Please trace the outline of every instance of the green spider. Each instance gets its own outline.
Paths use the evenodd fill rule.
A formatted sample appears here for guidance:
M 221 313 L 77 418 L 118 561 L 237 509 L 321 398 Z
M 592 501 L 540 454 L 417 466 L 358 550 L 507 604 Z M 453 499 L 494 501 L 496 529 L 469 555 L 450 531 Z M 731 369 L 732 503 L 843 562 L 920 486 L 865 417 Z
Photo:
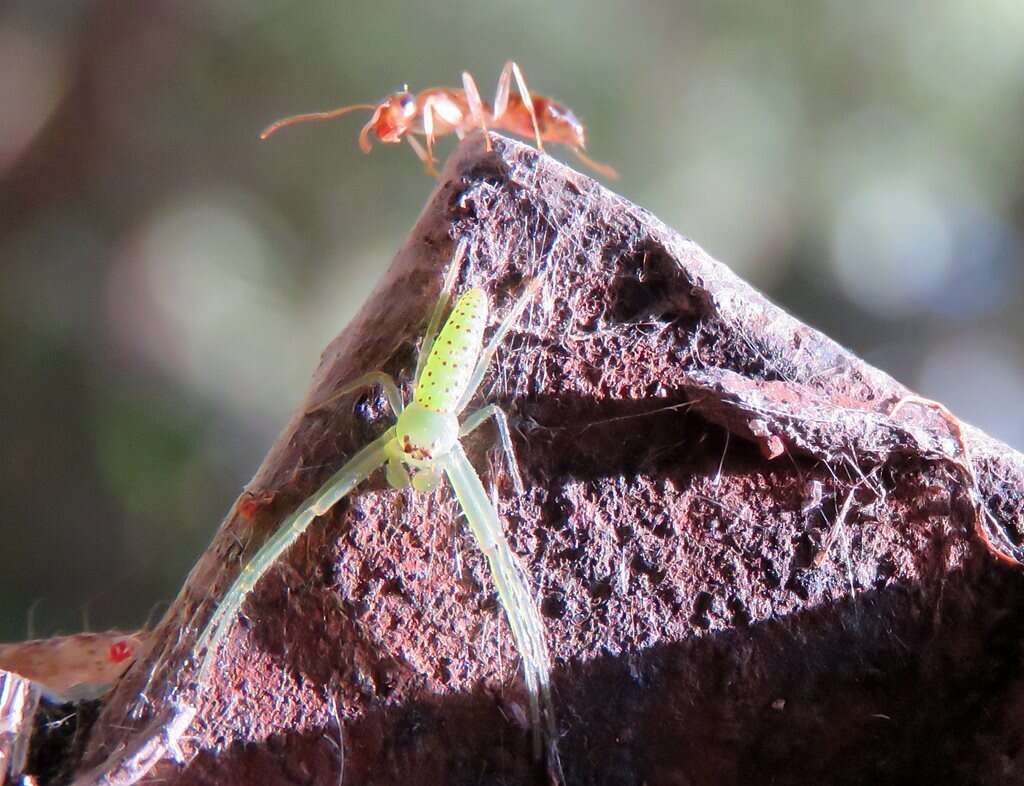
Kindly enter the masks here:
M 242 570 L 197 639 L 197 652 L 205 649 L 200 681 L 213 663 L 216 651 L 257 582 L 318 516 L 322 516 L 378 468 L 386 464 L 386 479 L 395 489 L 410 486 L 418 493 L 434 489 L 444 473 L 453 489 L 477 543 L 485 555 L 522 659 L 533 724 L 535 745 L 539 745 L 542 704 L 550 735 L 554 726 L 550 690 L 550 665 L 541 618 L 531 593 L 503 533 L 496 511 L 458 440 L 493 416 L 517 493 L 523 493 L 505 414 L 497 405 L 488 405 L 470 414 L 460 425 L 458 418 L 476 392 L 496 350 L 539 287 L 540 279 L 532 279 L 495 331 L 488 345 L 482 346 L 488 314 L 488 297 L 479 287 L 462 294 L 439 333 L 438 326 L 450 300 L 465 246 L 460 245 L 447 273 L 442 290 L 430 318 L 418 358 L 411 403 L 407 407 L 392 377 L 380 371 L 364 374 L 332 395 L 328 402 L 364 386 L 380 384 L 398 422 L 356 454 L 285 521 Z

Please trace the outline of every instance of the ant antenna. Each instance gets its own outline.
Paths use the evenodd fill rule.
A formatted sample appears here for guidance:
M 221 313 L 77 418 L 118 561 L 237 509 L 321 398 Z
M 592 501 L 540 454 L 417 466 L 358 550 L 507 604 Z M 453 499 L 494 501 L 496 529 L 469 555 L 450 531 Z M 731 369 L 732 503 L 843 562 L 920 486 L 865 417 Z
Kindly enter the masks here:
M 290 126 L 310 121 L 318 121 L 334 119 L 355 110 L 375 110 L 378 105 L 370 104 L 354 104 L 327 111 L 302 114 L 288 117 L 276 121 L 261 132 L 260 139 L 264 140 L 281 129 Z

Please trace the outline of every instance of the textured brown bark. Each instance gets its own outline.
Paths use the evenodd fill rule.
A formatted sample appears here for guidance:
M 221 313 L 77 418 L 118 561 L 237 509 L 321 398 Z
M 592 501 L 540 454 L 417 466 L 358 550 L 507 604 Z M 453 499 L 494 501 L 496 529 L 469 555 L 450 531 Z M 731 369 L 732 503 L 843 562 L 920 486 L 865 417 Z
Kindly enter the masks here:
M 149 775 L 174 784 L 338 784 L 341 723 L 345 784 L 541 784 L 551 777 L 531 756 L 516 654 L 482 562 L 445 487 L 426 497 L 391 490 L 376 476 L 315 525 L 260 584 L 219 655 L 219 671 L 209 684 L 195 685 L 190 649 L 200 626 L 248 556 L 298 503 L 390 421 L 378 393 L 349 396 L 323 411 L 306 412 L 344 381 L 381 367 L 408 384 L 421 331 L 456 241 L 469 240 L 472 253 L 459 287 L 481 285 L 502 310 L 526 274 L 548 270 L 547 286 L 498 356 L 485 391 L 511 414 L 527 495 L 516 499 L 485 430 L 468 442 L 475 465 L 497 484 L 505 529 L 541 599 L 552 655 L 562 763 L 568 784 L 1023 783 L 1021 651 L 1024 576 L 1009 560 L 1021 558 L 1024 457 L 970 427 L 964 433 L 977 486 L 959 464 L 955 427 L 934 410 L 913 404 L 889 414 L 908 390 L 775 306 L 651 215 L 532 149 L 497 137 L 489 154 L 474 135 L 453 156 L 432 199 L 376 291 L 351 325 L 326 349 L 308 394 L 159 626 L 150 655 L 132 668 L 105 706 L 80 771 L 116 757 L 176 702 L 197 712 L 181 742 L 184 764 L 165 759 Z

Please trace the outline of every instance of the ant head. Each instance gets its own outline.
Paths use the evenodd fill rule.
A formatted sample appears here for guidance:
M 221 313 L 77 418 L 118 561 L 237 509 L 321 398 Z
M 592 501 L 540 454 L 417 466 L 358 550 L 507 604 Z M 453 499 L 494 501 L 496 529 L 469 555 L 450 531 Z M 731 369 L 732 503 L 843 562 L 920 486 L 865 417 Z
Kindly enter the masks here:
M 571 110 L 564 105 L 549 99 L 544 101 L 542 106 L 536 106 L 540 103 L 535 96 L 534 102 L 538 112 L 538 123 L 541 128 L 543 138 L 547 141 L 559 143 L 575 148 L 585 148 L 585 133 L 583 125 Z
M 369 137 L 372 132 L 383 143 L 399 143 L 412 124 L 417 112 L 415 96 L 408 90 L 408 86 L 403 86 L 402 90 L 395 92 L 388 96 L 376 107 L 372 116 L 360 133 L 359 143 L 363 152 L 370 152 L 371 148 Z

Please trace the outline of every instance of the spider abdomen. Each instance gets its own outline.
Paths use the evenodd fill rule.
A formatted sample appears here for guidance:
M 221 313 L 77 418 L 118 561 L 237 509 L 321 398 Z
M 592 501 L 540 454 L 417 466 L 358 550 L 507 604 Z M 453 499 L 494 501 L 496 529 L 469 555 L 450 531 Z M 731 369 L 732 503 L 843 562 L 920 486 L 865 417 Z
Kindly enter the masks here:
M 464 393 L 481 351 L 483 335 L 488 313 L 488 302 L 486 294 L 479 287 L 467 291 L 459 298 L 434 343 L 425 364 L 413 399 L 425 408 L 436 412 L 453 413 Z

